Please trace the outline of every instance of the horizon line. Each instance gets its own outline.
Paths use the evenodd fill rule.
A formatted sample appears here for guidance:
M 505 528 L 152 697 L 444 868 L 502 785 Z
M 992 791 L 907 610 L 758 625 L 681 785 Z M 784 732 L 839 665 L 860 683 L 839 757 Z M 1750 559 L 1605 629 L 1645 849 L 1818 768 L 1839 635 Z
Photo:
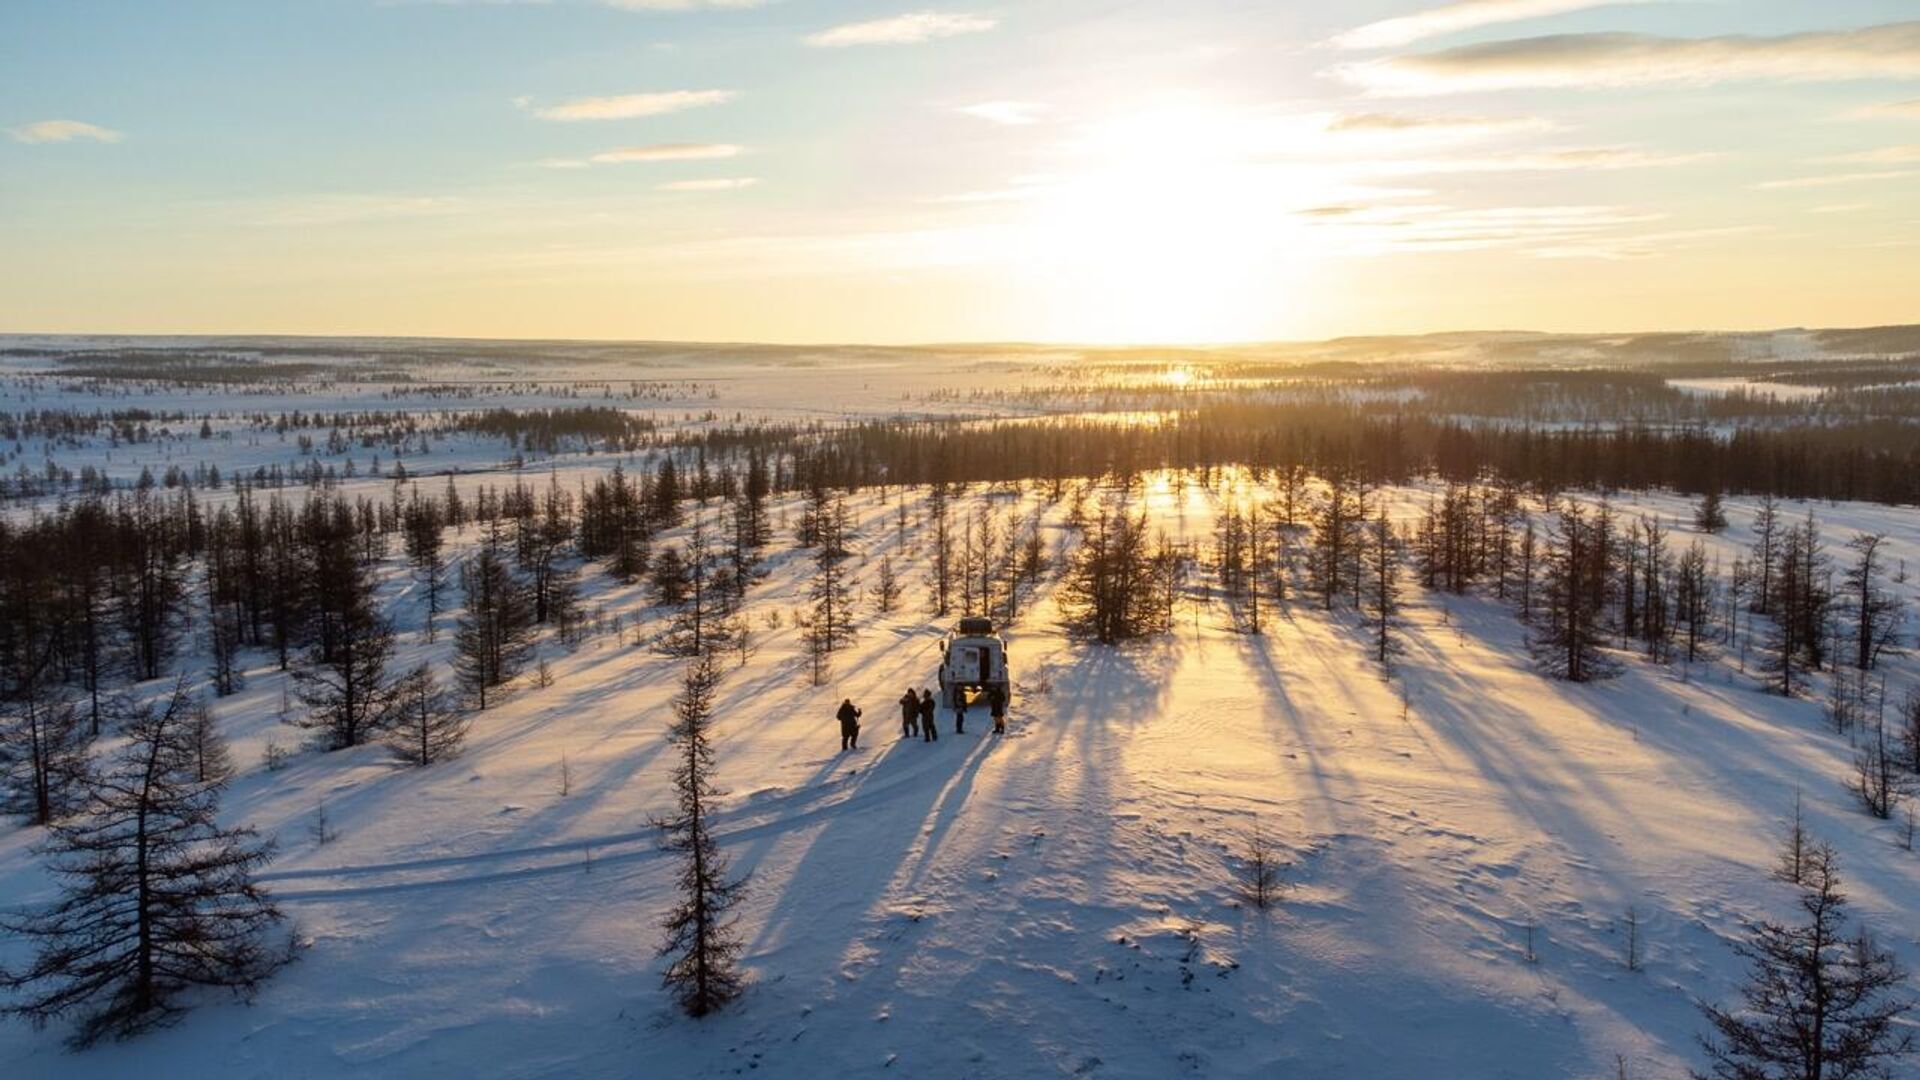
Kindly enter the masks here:
M 208 339 L 229 341 L 278 340 L 552 344 L 590 346 L 659 346 L 705 348 L 940 350 L 971 349 L 1056 349 L 1113 350 L 1168 349 L 1220 351 L 1273 346 L 1328 344 L 1353 340 L 1515 335 L 1547 337 L 1632 337 L 1674 334 L 1709 336 L 1872 331 L 1920 327 L 1920 321 L 1841 326 L 1776 325 L 1739 328 L 1654 328 L 1599 330 L 1561 330 L 1515 327 L 1442 329 L 1407 332 L 1348 333 L 1319 338 L 1277 338 L 1211 342 L 1047 340 L 1029 339 L 901 342 L 704 340 L 696 339 L 462 335 L 251 331 L 0 331 L 0 340 L 33 338 L 181 340 Z

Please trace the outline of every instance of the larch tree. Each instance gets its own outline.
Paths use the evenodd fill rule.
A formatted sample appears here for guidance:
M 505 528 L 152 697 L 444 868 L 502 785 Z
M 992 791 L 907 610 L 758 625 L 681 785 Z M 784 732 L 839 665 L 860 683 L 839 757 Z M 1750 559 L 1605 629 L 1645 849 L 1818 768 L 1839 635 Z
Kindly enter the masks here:
M 294 726 L 317 731 L 322 746 L 331 751 L 360 745 L 376 738 L 388 723 L 394 691 L 386 671 L 394 649 L 394 631 L 388 618 L 380 611 L 370 574 L 359 570 L 351 587 L 343 591 L 338 609 L 330 615 L 333 631 L 331 642 L 317 638 L 305 661 L 292 671 L 297 695 L 309 711 L 290 718 Z
M 679 547 L 666 546 L 653 556 L 648 571 L 648 585 L 653 601 L 658 605 L 666 607 L 677 607 L 685 602 L 690 583 L 687 557 Z
M 37 943 L 37 954 L 24 969 L 0 973 L 0 985 L 20 996 L 6 1011 L 37 1023 L 78 1014 L 71 1044 L 84 1048 L 106 1038 L 125 1038 L 172 1021 L 184 1012 L 183 993 L 196 986 L 250 991 L 291 955 L 285 940 L 275 941 L 280 915 L 252 875 L 272 852 L 251 830 L 221 828 L 216 821 L 222 781 L 202 781 L 187 696 L 178 690 L 165 705 L 136 711 L 124 728 L 126 740 L 112 765 L 92 782 L 85 808 L 76 818 L 54 825 L 45 848 L 62 893 L 49 909 L 6 921 L 6 928 Z
M 1883 587 L 1886 538 L 1882 534 L 1866 533 L 1855 536 L 1845 545 L 1856 557 L 1842 575 L 1841 593 L 1854 625 L 1854 666 L 1862 671 L 1872 670 L 1883 653 L 1897 645 L 1899 628 L 1903 615 L 1903 606 L 1897 594 Z
M 1270 552 L 1260 518 L 1260 510 L 1257 498 L 1246 514 L 1246 536 L 1247 578 L 1245 594 L 1246 626 L 1249 633 L 1258 635 L 1264 632 L 1261 604 L 1262 594 L 1268 583 Z
M 1672 615 L 1682 628 L 1686 662 L 1691 663 L 1698 659 L 1711 631 L 1715 607 L 1715 575 L 1709 566 L 1705 544 L 1696 538 L 1676 561 L 1672 578 L 1673 590 Z
M 1601 677 L 1611 670 L 1601 650 L 1600 599 L 1605 594 L 1599 581 L 1607 572 L 1598 519 L 1590 518 L 1583 507 L 1570 498 L 1562 503 L 1553 522 L 1542 557 L 1537 613 L 1530 645 L 1542 667 L 1555 676 L 1576 683 Z
M 1702 532 L 1716 534 L 1725 530 L 1728 525 L 1722 494 L 1716 486 L 1708 489 L 1702 496 L 1694 511 L 1694 523 L 1696 528 Z
M 1776 499 L 1770 494 L 1764 494 L 1759 502 L 1753 527 L 1754 537 L 1752 542 L 1750 563 L 1756 580 L 1752 597 L 1754 614 L 1767 614 L 1775 593 L 1773 578 L 1778 561 L 1783 528 Z
M 388 730 L 387 745 L 396 757 L 412 765 L 423 767 L 457 756 L 463 745 L 469 723 L 467 715 L 452 707 L 429 665 L 422 663 L 397 682 L 392 726 Z
M 677 807 L 675 815 L 658 823 L 665 832 L 667 850 L 679 858 L 679 900 L 664 920 L 665 935 L 658 954 L 668 959 L 662 982 L 681 1009 L 694 1018 L 706 1016 L 738 998 L 744 986 L 737 962 L 742 945 L 730 913 L 744 895 L 746 880 L 731 877 L 728 862 L 713 838 L 709 818 L 722 794 L 713 777 L 712 723 L 716 692 L 720 677 L 714 656 L 708 652 L 691 660 L 673 705 L 675 722 L 668 735 L 676 755 L 673 778 Z
M 1321 594 L 1323 607 L 1331 610 L 1344 588 L 1357 584 L 1362 533 L 1367 515 L 1365 488 L 1345 469 L 1332 469 L 1325 476 L 1327 491 L 1313 508 L 1312 525 L 1314 580 Z
M 1516 580 L 1514 590 L 1521 620 L 1529 624 L 1533 621 L 1535 609 L 1535 589 L 1538 577 L 1540 546 L 1538 531 L 1532 515 L 1528 513 L 1523 521 L 1516 544 L 1514 564 Z
M 533 619 L 537 624 L 568 623 L 578 605 L 579 577 L 577 569 L 568 562 L 574 540 L 574 516 L 571 496 L 552 482 L 537 513 L 528 513 L 520 519 L 516 534 L 516 554 L 533 603 Z
M 532 651 L 534 639 L 533 605 L 526 586 L 492 547 L 483 547 L 462 566 L 461 577 L 466 607 L 456 627 L 454 668 L 459 686 L 479 708 L 486 709 L 490 692 L 505 685 L 521 671 Z
M 1824 639 L 1833 598 L 1828 583 L 1828 563 L 1815 522 L 1810 515 L 1804 523 L 1786 528 L 1778 541 L 1773 570 L 1762 577 L 1771 589 L 1764 612 L 1769 621 L 1764 668 L 1777 677 L 1773 688 L 1783 696 L 1792 696 L 1801 688 L 1806 672 L 1820 669 L 1825 658 Z
M 853 616 L 857 589 L 847 572 L 846 517 L 844 502 L 836 497 L 826 504 L 821 515 L 809 596 L 812 606 L 805 638 L 814 686 L 825 682 L 830 655 L 851 645 L 857 636 Z
M 669 656 L 690 657 L 729 647 L 738 628 L 736 621 L 730 618 L 733 601 L 729 591 L 717 581 L 715 559 L 702 522 L 696 519 L 684 547 L 684 554 L 675 557 L 679 601 L 658 647 Z M 662 552 L 663 557 L 674 550 L 670 548 Z
M 1901 766 L 1903 756 L 1888 737 L 1884 717 L 1876 716 L 1868 730 L 1864 732 L 1855 753 L 1852 789 L 1868 813 L 1879 819 L 1890 819 L 1899 804 L 1910 792 L 1911 782 Z
M 976 598 L 966 606 L 969 614 L 990 614 L 996 606 L 996 567 L 997 529 L 988 504 L 977 505 L 968 530 L 964 572 L 971 583 L 966 590 Z
M 133 668 L 141 679 L 161 678 L 177 647 L 178 631 L 185 615 L 186 569 L 179 529 L 170 528 L 158 499 L 141 492 L 135 499 L 117 508 L 115 533 L 120 542 L 112 588 L 116 596 L 123 633 Z
M 92 743 L 91 724 L 73 704 L 50 699 L 35 690 L 0 704 L 0 812 L 33 825 L 45 825 L 70 814 L 84 801 Z
M 216 696 L 227 697 L 236 693 L 244 686 L 244 676 L 239 665 L 239 651 L 243 641 L 241 618 L 239 613 L 224 605 L 215 605 L 208 613 L 205 641 L 210 659 L 209 675 Z
M 882 556 L 871 591 L 875 612 L 884 615 L 893 613 L 898 605 L 902 589 L 890 554 Z
M 1214 569 L 1229 610 L 1238 622 L 1252 622 L 1247 632 L 1258 633 L 1257 616 L 1246 616 L 1246 601 L 1250 595 L 1257 598 L 1259 586 L 1251 567 L 1250 547 L 1252 540 L 1251 533 L 1258 531 L 1257 527 L 1250 529 L 1248 518 L 1234 501 L 1227 501 L 1216 515 L 1214 531 Z
M 650 527 L 656 531 L 680 525 L 683 512 L 680 502 L 685 496 L 678 466 L 672 454 L 666 453 L 647 491 L 643 513 Z
M 749 453 L 747 467 L 734 508 L 736 547 L 750 555 L 757 554 L 771 539 L 771 530 L 765 505 L 771 490 L 771 480 L 764 455 L 755 449 Z
M 1396 631 L 1400 602 L 1400 572 L 1399 543 L 1383 506 L 1368 526 L 1366 534 L 1366 567 L 1368 603 L 1368 618 L 1373 630 L 1375 660 L 1382 664 L 1386 664 L 1397 648 Z
M 417 492 L 402 516 L 406 550 L 415 575 L 426 595 L 427 607 L 424 622 L 427 639 L 433 641 L 436 633 L 435 620 L 441 609 L 441 595 L 445 579 L 444 538 L 445 521 L 439 505 L 432 499 L 420 499 Z
M 732 606 L 738 609 L 745 604 L 748 588 L 763 575 L 760 553 L 768 538 L 764 502 L 764 493 L 760 496 L 762 503 L 757 510 L 751 509 L 744 487 L 726 518 L 729 523 L 726 550 L 723 555 L 728 569 L 726 586 L 731 596 Z
M 944 484 L 934 483 L 927 498 L 928 526 L 930 533 L 930 548 L 929 590 L 931 606 L 936 617 L 943 617 L 951 613 L 956 554 L 951 515 L 950 501 Z
M 1158 551 L 1150 548 L 1146 517 L 1130 515 L 1123 503 L 1102 505 L 1075 551 L 1061 592 L 1060 606 L 1070 632 L 1107 646 L 1165 631 L 1170 623 L 1169 589 L 1179 561 L 1172 549 L 1163 543 Z
M 1638 630 L 1649 659 L 1664 663 L 1671 658 L 1674 616 L 1673 597 L 1675 562 L 1669 547 L 1667 531 L 1657 517 L 1644 517 L 1639 521 L 1640 543 L 1640 569 Z
M 1914 1051 L 1914 1038 L 1903 1021 L 1914 1005 L 1902 992 L 1907 977 L 1893 954 L 1878 945 L 1864 930 L 1848 934 L 1845 895 L 1841 890 L 1832 848 L 1815 844 L 1808 854 L 1798 904 L 1803 916 L 1792 925 L 1763 919 L 1752 924 L 1747 939 L 1734 947 L 1748 962 L 1750 975 L 1734 1008 L 1700 1005 L 1713 1031 L 1701 1041 L 1710 1064 L 1708 1072 L 1693 1074 L 1702 1080 L 1867 1080 L 1894 1076 L 1894 1067 Z
M 225 782 L 233 776 L 236 770 L 229 745 L 221 732 L 211 709 L 205 701 L 195 700 L 190 703 L 187 719 L 187 737 L 193 749 L 193 775 L 197 782 L 209 784 Z M 175 694 L 184 693 L 184 679 L 176 684 Z

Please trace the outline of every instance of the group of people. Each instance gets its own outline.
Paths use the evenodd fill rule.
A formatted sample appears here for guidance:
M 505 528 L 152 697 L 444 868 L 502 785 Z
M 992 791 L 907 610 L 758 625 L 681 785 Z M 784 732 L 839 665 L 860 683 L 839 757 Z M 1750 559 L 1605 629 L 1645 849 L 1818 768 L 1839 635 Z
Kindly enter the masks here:
M 935 697 L 929 687 L 916 692 L 909 687 L 898 701 L 901 711 L 902 737 L 908 739 L 917 738 L 929 742 L 938 740 Z M 841 731 L 841 751 L 857 749 L 862 710 L 846 698 L 836 712 Z M 1006 694 L 996 686 L 988 691 L 987 703 L 995 734 L 1004 734 L 1006 730 Z M 964 734 L 969 705 L 966 694 L 962 691 L 954 695 L 953 703 L 955 734 Z

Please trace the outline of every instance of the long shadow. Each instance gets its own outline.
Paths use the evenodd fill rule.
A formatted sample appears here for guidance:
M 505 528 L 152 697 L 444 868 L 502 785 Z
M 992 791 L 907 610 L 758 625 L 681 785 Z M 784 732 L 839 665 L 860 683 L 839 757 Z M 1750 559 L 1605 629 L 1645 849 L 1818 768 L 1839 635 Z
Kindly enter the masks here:
M 1051 741 L 1044 749 L 1022 745 L 1021 760 L 1027 771 L 1017 786 L 1036 801 L 1043 821 L 1050 815 L 1069 815 L 1079 830 L 1095 829 L 1091 842 L 1111 847 L 1125 811 L 1121 801 L 1128 791 L 1124 757 L 1127 741 L 1164 712 L 1173 673 L 1180 664 L 1185 644 L 1177 637 L 1119 646 L 1068 645 L 1067 682 L 1057 684 L 1049 700 L 1052 713 L 1029 719 L 1034 734 L 1044 731 Z M 1097 894 L 1108 888 L 1116 866 L 1101 858 L 1086 868 L 1089 892 Z
M 1845 831 L 1859 828 L 1859 817 L 1830 810 L 1841 795 L 1834 766 L 1819 744 L 1844 761 L 1844 739 L 1791 720 L 1792 708 L 1754 708 L 1764 700 L 1757 691 L 1732 689 L 1715 681 L 1680 682 L 1634 658 L 1615 680 L 1581 686 L 1560 684 L 1533 673 L 1525 693 L 1539 696 L 1538 708 L 1511 692 L 1488 693 L 1504 684 L 1505 670 L 1488 679 L 1462 673 L 1430 632 L 1408 635 L 1419 654 L 1413 662 L 1424 690 L 1416 708 L 1433 730 L 1482 774 L 1495 798 L 1506 803 L 1547 842 L 1548 869 L 1572 870 L 1585 879 L 1572 893 L 1596 895 L 1622 908 L 1636 897 L 1651 925 L 1686 926 L 1709 920 L 1731 924 L 1730 913 L 1750 908 L 1767 869 L 1756 864 L 1747 878 L 1734 866 L 1716 891 L 1671 891 L 1662 863 L 1694 848 L 1727 861 L 1767 847 L 1756 838 L 1789 811 L 1795 781 L 1807 784 L 1809 819 Z M 1669 803 L 1636 798 L 1634 784 L 1677 784 L 1754 826 L 1711 841 L 1686 835 L 1687 823 L 1658 816 Z M 1609 987 L 1598 999 L 1679 1055 L 1688 1033 L 1665 1020 L 1663 999 L 1625 987 Z M 1920 879 L 1909 860 L 1871 860 L 1853 870 L 1861 881 L 1888 895 L 1910 895 Z M 1516 632 L 1470 609 L 1458 629 L 1506 658 L 1519 649 Z M 1574 912 L 1587 923 L 1577 937 L 1558 942 L 1592 964 L 1609 964 L 1611 943 L 1593 929 L 1590 910 Z M 1631 740 L 1638 761 L 1619 769 L 1580 743 L 1596 738 Z M 1728 969 L 1730 954 L 1711 953 L 1702 959 L 1712 968 Z M 1563 724 L 1545 719 L 1558 712 L 1568 716 Z M 1714 766 L 1701 765 L 1703 753 L 1713 755 Z
M 1617 847 L 1621 841 L 1592 826 L 1592 811 L 1600 806 L 1630 820 L 1638 815 L 1636 809 L 1625 804 L 1612 786 L 1601 782 L 1589 771 L 1565 762 L 1566 746 L 1545 737 L 1536 718 L 1489 693 L 1486 686 L 1462 678 L 1438 648 L 1420 636 L 1408 635 L 1433 663 L 1419 667 L 1421 690 L 1419 711 L 1430 727 L 1476 768 L 1503 800 L 1531 821 L 1538 835 L 1569 846 L 1577 852 L 1598 853 Z M 1541 692 L 1582 713 L 1587 709 L 1541 679 Z
M 779 893 L 748 949 L 755 957 L 778 952 L 790 932 L 820 933 L 820 928 L 845 926 L 857 929 L 865 924 L 864 916 L 885 893 L 922 834 L 929 814 L 949 786 L 941 784 L 931 768 L 913 768 L 913 780 L 887 786 L 888 797 L 874 805 L 855 809 L 844 806 L 825 816 L 779 889 Z M 862 789 L 879 782 L 911 753 L 926 758 L 953 744 L 945 737 L 935 744 L 894 742 L 875 763 L 861 773 L 848 798 L 857 798 Z M 771 850 L 771 840 L 736 856 L 736 868 L 746 873 L 758 869 Z M 972 749 L 973 769 L 989 750 L 983 744 Z
M 1330 824 L 1339 831 L 1348 828 L 1348 817 L 1343 811 L 1350 799 L 1349 793 L 1335 791 L 1329 779 L 1336 777 L 1349 789 L 1353 784 L 1351 773 L 1340 764 L 1337 754 L 1325 754 L 1318 746 L 1320 733 L 1310 729 L 1301 708 L 1295 703 L 1288 685 L 1273 657 L 1269 635 L 1246 635 L 1235 639 L 1246 667 L 1256 676 L 1266 706 L 1261 712 L 1270 719 L 1269 726 L 1307 758 L 1305 774 Z M 1278 626 L 1296 626 L 1295 615 L 1290 607 L 1284 614 L 1284 622 L 1276 620 Z
M 778 952 L 790 935 L 821 926 L 850 936 L 844 948 L 852 956 L 874 929 L 874 907 L 895 892 L 903 902 L 940 899 L 921 897 L 970 812 L 994 822 L 1001 807 L 978 807 L 977 787 L 990 760 L 1024 775 L 1000 789 L 1040 803 L 1042 813 L 1070 814 L 1080 821 L 1106 822 L 1113 807 L 1112 772 L 1119 764 L 1113 736 L 1155 716 L 1167 691 L 1168 662 L 1177 651 L 1148 647 L 1097 651 L 1071 666 L 1072 681 L 1044 697 L 1028 697 L 1016 704 L 1012 733 L 1005 740 L 986 733 L 963 736 L 964 758 L 954 768 L 955 736 L 946 731 L 935 744 L 897 742 L 860 775 L 848 800 L 862 800 L 867 791 L 885 791 L 886 797 L 851 813 L 839 808 L 815 831 L 785 880 L 750 949 L 756 956 Z M 771 837 L 736 858 L 743 869 L 762 865 L 773 841 Z M 1054 769 L 1070 762 L 1077 766 L 1071 790 L 1053 780 Z M 915 662 L 910 655 L 891 668 Z M 887 675 L 868 672 L 865 681 Z
M 981 739 L 968 751 L 964 764 L 941 789 L 934 801 L 930 816 L 931 823 L 924 828 L 919 851 L 906 883 L 909 891 L 918 892 L 928 871 L 941 849 L 941 843 L 966 808 L 976 777 L 989 756 L 1004 743 L 990 736 Z

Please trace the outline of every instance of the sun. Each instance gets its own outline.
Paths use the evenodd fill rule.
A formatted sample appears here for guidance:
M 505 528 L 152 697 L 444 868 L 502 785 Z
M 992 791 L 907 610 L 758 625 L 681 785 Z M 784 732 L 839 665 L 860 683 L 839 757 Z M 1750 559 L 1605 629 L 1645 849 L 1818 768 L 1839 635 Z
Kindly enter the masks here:
M 1026 265 L 1038 271 L 1056 336 L 1093 342 L 1211 343 L 1269 337 L 1289 320 L 1290 284 L 1311 254 L 1293 211 L 1318 179 L 1314 171 L 1257 160 L 1258 137 L 1232 112 L 1185 108 L 1135 114 L 1101 126 L 1079 145 L 1083 165 L 1045 184 L 1023 227 Z

